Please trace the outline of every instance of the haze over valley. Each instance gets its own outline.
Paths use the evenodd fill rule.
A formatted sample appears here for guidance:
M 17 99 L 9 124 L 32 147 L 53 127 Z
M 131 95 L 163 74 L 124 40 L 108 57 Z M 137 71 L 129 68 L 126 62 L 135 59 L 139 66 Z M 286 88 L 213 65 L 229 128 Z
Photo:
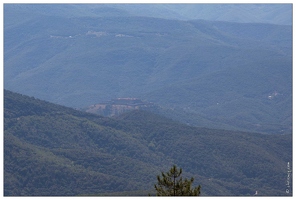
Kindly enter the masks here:
M 286 192 L 287 163 L 291 162 L 292 144 L 292 4 L 4 4 L 4 133 L 5 195 L 145 195 L 152 192 L 157 173 L 175 164 L 182 166 L 189 176 L 194 176 L 197 184 L 201 183 L 203 195 L 252 195 L 257 190 L 263 195 L 292 195 Z M 70 182 L 71 187 L 66 186 L 63 181 Z M 136 177 L 148 180 L 141 182 Z M 31 181 L 27 178 L 34 175 Z M 39 188 L 38 183 L 45 187 Z M 43 178 L 42 170 L 46 172 Z M 99 181 L 99 186 L 94 184 Z

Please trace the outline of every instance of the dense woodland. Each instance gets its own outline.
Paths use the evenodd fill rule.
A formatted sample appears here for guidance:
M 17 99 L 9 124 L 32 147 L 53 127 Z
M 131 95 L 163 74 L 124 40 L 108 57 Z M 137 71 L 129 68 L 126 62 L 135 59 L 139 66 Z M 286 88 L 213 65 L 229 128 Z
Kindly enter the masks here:
M 184 171 L 183 177 L 193 177 L 195 181 L 193 186 L 202 185 L 201 196 L 215 196 L 235 195 L 251 196 L 258 190 L 258 195 L 277 196 L 292 195 L 286 193 L 287 169 L 287 163 L 292 161 L 292 134 L 279 134 L 275 135 L 214 129 L 191 127 L 145 111 L 135 111 L 124 114 L 116 118 L 107 118 L 79 111 L 20 94 L 5 90 L 4 95 L 4 196 L 41 196 L 104 195 L 128 196 L 155 194 L 154 185 L 157 181 L 156 176 L 162 171 L 166 171 L 174 164 L 181 167 Z

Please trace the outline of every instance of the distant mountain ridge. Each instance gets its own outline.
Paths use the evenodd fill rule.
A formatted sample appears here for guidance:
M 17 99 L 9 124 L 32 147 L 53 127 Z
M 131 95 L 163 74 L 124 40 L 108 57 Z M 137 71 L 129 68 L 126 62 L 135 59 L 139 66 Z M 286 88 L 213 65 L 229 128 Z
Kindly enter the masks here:
M 223 21 L 243 23 L 268 23 L 286 25 L 292 25 L 292 4 L 218 4 L 220 3 L 212 4 L 201 3 L 191 4 L 163 4 L 160 3 L 156 4 L 39 4 L 38 9 L 32 4 L 25 4 L 21 5 L 17 4 L 6 4 L 4 8 L 8 12 L 10 8 L 15 13 L 36 13 L 40 15 L 74 17 L 96 17 L 125 16 L 140 16 L 179 20 L 196 20 L 198 19 L 214 21 Z
M 292 163 L 292 134 L 274 135 L 191 127 L 145 111 L 138 110 L 120 115 L 117 119 L 107 118 L 79 111 L 5 90 L 4 95 L 4 196 L 58 196 L 97 195 L 126 196 L 155 194 L 153 186 L 157 181 L 156 177 L 162 171 L 166 171 L 174 164 L 183 168 L 185 177 L 195 177 L 195 184 L 201 184 L 202 188 L 201 196 L 251 196 L 258 190 L 258 195 L 267 196 L 291 196 L 293 193 L 286 193 L 287 173 L 287 163 Z
M 199 20 L 184 20 L 168 19 L 135 15 L 128 12 L 117 12 L 121 5 L 117 8 L 107 9 L 103 6 L 89 5 L 82 6 L 76 5 L 34 5 L 4 4 L 4 88 L 55 103 L 80 109 L 104 101 L 125 96 L 139 98 L 148 102 L 153 102 L 167 109 L 178 110 L 178 114 L 175 119 L 195 126 L 272 133 L 291 133 L 292 121 L 292 26 L 257 23 L 241 23 Z M 280 94 L 276 98 L 268 99 L 275 92 Z M 264 10 L 264 6 L 257 7 Z M 55 12 L 50 14 L 51 8 Z

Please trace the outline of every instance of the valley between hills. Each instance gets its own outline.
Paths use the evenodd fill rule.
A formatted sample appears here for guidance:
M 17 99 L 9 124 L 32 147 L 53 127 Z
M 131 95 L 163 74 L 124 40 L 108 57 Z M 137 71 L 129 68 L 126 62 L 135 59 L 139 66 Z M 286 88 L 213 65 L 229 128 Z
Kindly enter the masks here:
M 292 196 L 291 178 L 292 152 L 292 37 L 292 4 L 96 4 L 4 4 L 4 154 L 4 196 L 140 196 L 155 195 L 154 185 L 157 181 L 157 175 L 170 169 L 174 164 L 182 168 L 186 178 L 193 177 L 195 185 L 202 185 L 201 196 Z

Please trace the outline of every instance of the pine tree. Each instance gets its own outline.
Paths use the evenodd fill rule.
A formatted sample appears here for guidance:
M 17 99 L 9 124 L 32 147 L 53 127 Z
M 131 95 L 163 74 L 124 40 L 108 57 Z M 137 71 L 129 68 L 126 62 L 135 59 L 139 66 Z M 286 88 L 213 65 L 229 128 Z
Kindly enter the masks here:
M 200 185 L 192 190 L 191 186 L 194 180 L 193 176 L 190 180 L 186 179 L 182 180 L 184 179 L 181 177 L 182 172 L 182 168 L 178 169 L 175 165 L 170 169 L 170 171 L 166 173 L 162 172 L 161 176 L 157 175 L 158 184 L 154 186 L 157 192 L 156 196 L 199 196 L 201 187 Z

